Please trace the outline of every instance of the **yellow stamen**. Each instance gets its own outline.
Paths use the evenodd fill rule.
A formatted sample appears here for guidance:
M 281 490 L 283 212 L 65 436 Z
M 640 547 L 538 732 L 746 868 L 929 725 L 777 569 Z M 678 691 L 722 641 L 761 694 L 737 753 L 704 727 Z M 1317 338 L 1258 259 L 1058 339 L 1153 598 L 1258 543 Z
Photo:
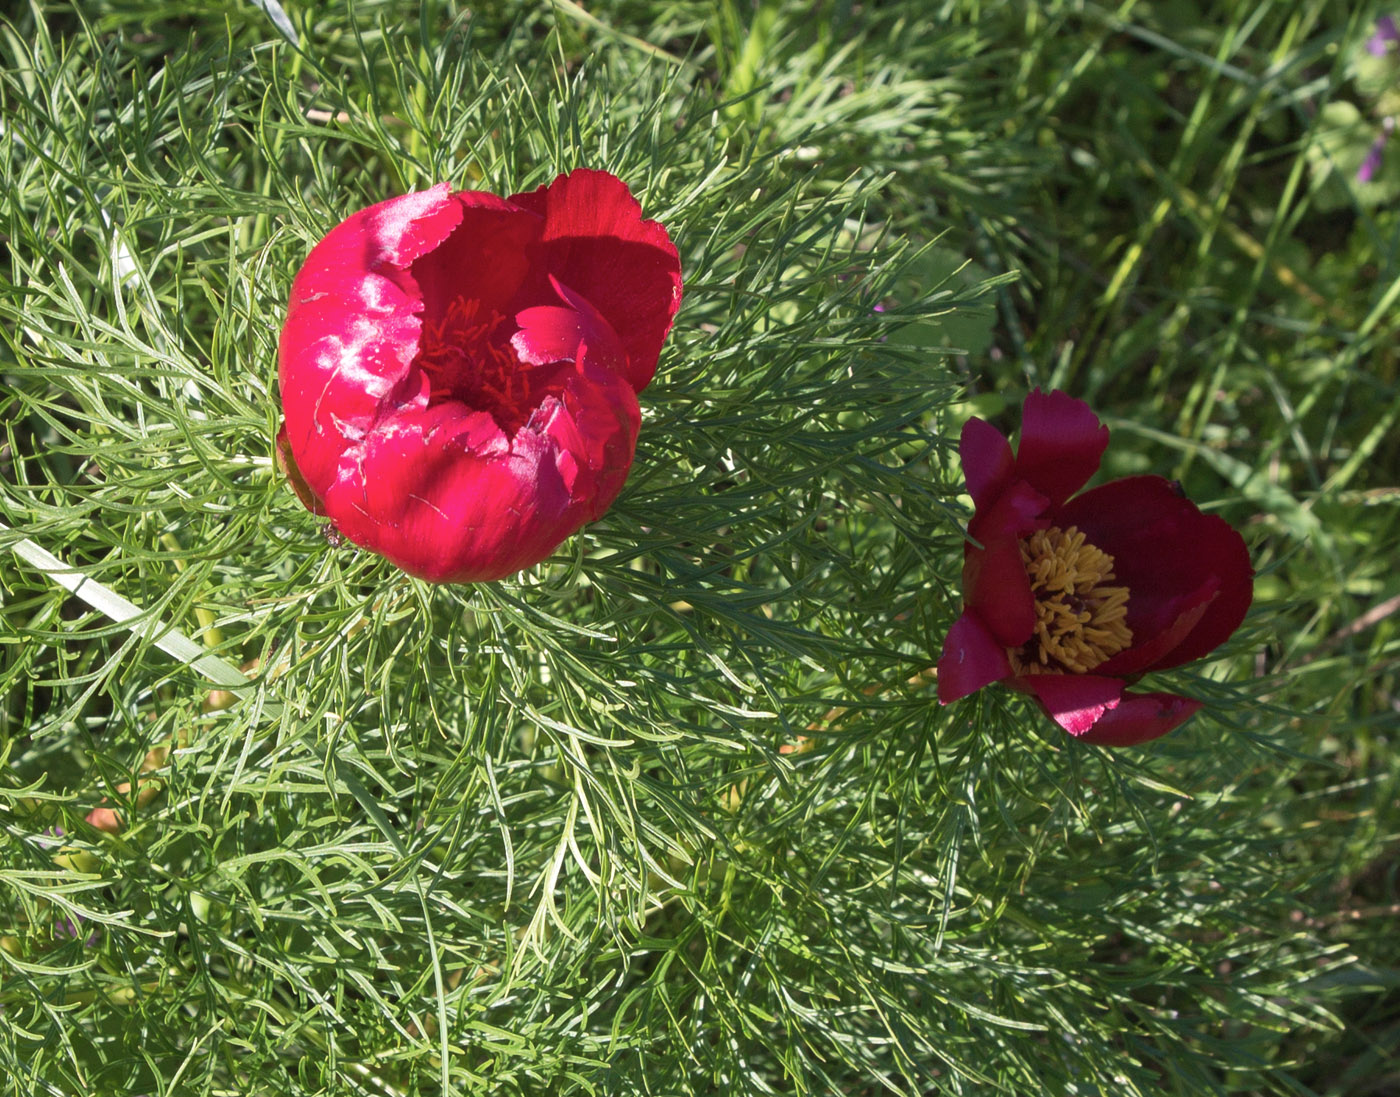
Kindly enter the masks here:
M 1008 651 L 1016 675 L 1044 673 L 1087 673 L 1132 643 L 1132 634 L 1126 623 L 1127 587 L 1105 585 L 1113 578 L 1114 558 L 1086 540 L 1085 535 L 1072 526 L 1062 530 L 1055 526 L 1034 533 L 1022 540 L 1020 549 L 1035 601 L 1036 621 L 1034 634 L 1024 646 Z

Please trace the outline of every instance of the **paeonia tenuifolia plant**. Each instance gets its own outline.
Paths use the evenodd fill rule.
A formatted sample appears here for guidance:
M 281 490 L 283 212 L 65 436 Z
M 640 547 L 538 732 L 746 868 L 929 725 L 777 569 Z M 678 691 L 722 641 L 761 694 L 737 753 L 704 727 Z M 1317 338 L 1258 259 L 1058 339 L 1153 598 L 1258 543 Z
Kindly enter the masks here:
M 1201 707 L 1197 700 L 1160 692 L 1130 692 L 1127 687 L 1146 672 L 1179 666 L 1212 652 L 1239 628 L 1252 599 L 1253 571 L 1243 538 L 1221 518 L 1202 513 L 1173 482 L 1152 474 L 1119 479 L 1076 495 L 1098 468 L 1110 434 L 1086 404 L 1063 393 L 1034 391 L 1024 401 L 1020 442 L 1014 454 L 1008 439 L 983 419 L 971 418 L 962 429 L 960 451 L 967 487 L 975 508 L 965 549 L 962 614 L 949 631 L 938 666 L 938 699 L 947 704 L 997 682 L 1028 692 L 1065 731 L 1087 742 L 1125 746 L 1154 739 L 1174 729 Z
M 440 185 L 378 203 L 343 220 L 314 247 L 294 281 L 279 347 L 279 380 L 285 421 L 278 438 L 278 453 L 301 500 L 348 539 L 387 558 L 411 574 L 436 583 L 495 580 L 542 561 L 568 536 L 609 509 L 627 479 L 641 422 L 637 396 L 650 382 L 682 296 L 679 256 L 662 225 L 646 219 L 625 184 L 607 172 L 579 169 L 532 192 L 504 197 Z

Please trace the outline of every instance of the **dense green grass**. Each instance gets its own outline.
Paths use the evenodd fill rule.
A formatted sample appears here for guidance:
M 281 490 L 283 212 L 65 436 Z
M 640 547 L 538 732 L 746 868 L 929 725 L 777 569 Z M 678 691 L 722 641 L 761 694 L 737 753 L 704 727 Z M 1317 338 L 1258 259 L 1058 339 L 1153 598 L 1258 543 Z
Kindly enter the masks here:
M 1371 16 L 1340 4 L 823 4 L 625 0 L 537 5 L 368 2 L 275 4 L 95 0 L 20 6 L 0 28 L 0 749 L 0 1070 L 16 1093 L 218 1093 L 1387 1094 L 1400 1078 L 1396 720 L 1400 439 L 1400 141 L 1367 184 L 1355 172 L 1400 94 L 1400 60 L 1368 57 Z M 432 589 L 351 546 L 331 547 L 275 471 L 276 341 L 291 278 L 310 245 L 350 210 L 441 179 L 509 194 L 584 163 L 624 177 L 681 248 L 687 297 L 643 406 L 643 435 L 628 487 L 613 510 L 538 569 L 496 585 Z M 953 441 L 974 411 L 1009 427 L 1034 383 L 1089 399 L 1115 432 L 1104 475 L 1159 470 L 1244 531 L 1259 573 L 1254 611 L 1218 660 L 1161 677 L 1209 704 L 1184 730 L 1145 748 L 1110 753 L 1069 741 L 1019 697 L 990 691 L 942 710 L 926 673 L 956 612 L 965 504 Z M 175 746 L 148 804 L 118 791 L 163 744 Z M 105 796 L 131 823 L 113 836 L 83 822 Z

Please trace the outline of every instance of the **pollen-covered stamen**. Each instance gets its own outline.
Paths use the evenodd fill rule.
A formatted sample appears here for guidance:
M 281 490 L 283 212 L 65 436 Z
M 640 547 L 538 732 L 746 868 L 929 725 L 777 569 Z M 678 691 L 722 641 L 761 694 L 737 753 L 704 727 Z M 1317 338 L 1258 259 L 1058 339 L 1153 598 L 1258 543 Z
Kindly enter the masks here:
M 429 379 L 429 406 L 455 399 L 475 409 L 490 413 L 504 432 L 511 435 L 526 421 L 545 394 L 532 385 L 533 368 L 521 362 L 509 343 L 509 333 L 501 331 L 507 320 L 500 313 L 483 308 L 479 300 L 456 297 L 438 320 L 424 322 L 414 363 Z
M 1127 587 L 1106 585 L 1113 579 L 1114 558 L 1086 540 L 1085 535 L 1072 526 L 1062 530 L 1055 526 L 1035 532 L 1021 541 L 1020 549 L 1035 601 L 1036 621 L 1034 634 L 1024 646 L 1008 652 L 1015 674 L 1087 673 L 1132 643 L 1132 634 L 1126 623 Z

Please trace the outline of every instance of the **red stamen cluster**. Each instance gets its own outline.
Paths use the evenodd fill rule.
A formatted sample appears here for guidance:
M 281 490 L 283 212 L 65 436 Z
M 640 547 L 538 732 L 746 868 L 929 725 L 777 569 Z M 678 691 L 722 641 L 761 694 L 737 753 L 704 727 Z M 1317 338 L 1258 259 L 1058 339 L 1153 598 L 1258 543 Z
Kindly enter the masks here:
M 503 432 L 512 436 L 529 417 L 545 393 L 535 390 L 532 401 L 531 368 L 521 362 L 508 341 L 499 334 L 506 320 L 498 311 L 484 309 L 479 300 L 457 297 L 438 320 L 424 322 L 419 351 L 413 364 L 429 378 L 429 407 L 454 399 L 473 409 L 490 413 Z

